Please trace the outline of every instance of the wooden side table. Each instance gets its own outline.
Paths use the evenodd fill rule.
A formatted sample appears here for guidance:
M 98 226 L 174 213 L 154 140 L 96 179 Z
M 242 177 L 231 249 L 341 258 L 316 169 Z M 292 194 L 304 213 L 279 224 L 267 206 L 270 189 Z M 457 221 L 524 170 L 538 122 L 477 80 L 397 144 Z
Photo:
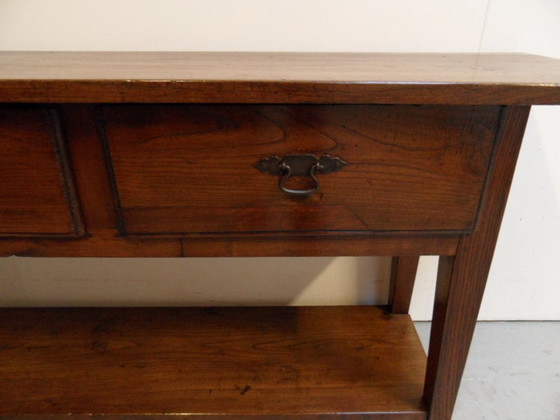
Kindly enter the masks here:
M 52 309 L 4 309 L 0 311 L 0 418 L 58 419 L 104 417 L 108 419 L 223 418 L 275 419 L 279 418 L 450 419 L 467 355 L 530 106 L 560 103 L 560 61 L 535 56 L 503 54 L 93 53 L 46 53 L 0 52 L 0 190 L 0 253 L 5 256 L 61 256 L 156 257 L 393 255 L 391 293 L 387 307 Z M 440 255 L 440 261 L 429 353 L 426 359 L 408 313 L 419 255 Z

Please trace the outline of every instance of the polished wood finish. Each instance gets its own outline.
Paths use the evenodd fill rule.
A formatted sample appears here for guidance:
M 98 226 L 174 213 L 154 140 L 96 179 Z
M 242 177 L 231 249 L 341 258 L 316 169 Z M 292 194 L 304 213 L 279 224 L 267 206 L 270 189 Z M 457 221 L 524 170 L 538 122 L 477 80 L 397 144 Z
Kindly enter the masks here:
M 5 310 L 0 313 L 0 418 L 88 418 L 92 413 L 108 419 L 163 419 L 166 413 L 197 420 L 227 416 L 232 419 L 325 418 L 450 420 L 461 379 L 529 109 L 532 104 L 560 104 L 560 61 L 516 54 L 409 54 L 107 53 L 32 53 L 2 52 L 0 60 L 0 141 L 7 152 L 0 157 L 0 216 L 0 251 L 0 255 L 154 257 L 385 255 L 395 257 L 388 311 L 377 308 Z M 322 176 L 321 192 L 306 198 L 293 199 L 278 191 L 278 179 L 252 168 L 261 158 L 294 153 L 332 154 L 348 161 L 347 168 Z M 427 366 L 407 314 L 410 302 L 419 255 L 440 255 L 433 325 Z
M 67 418 L 68 414 L 87 415 L 109 414 L 120 419 L 149 414 L 179 414 L 257 416 L 272 418 L 279 416 L 334 415 L 341 418 L 356 412 L 371 419 L 426 419 L 426 411 L 421 398 L 426 359 L 409 315 L 391 315 L 376 307 L 290 307 L 280 308 L 52 309 L 0 309 L 0 341 L 8 344 L 0 347 L 0 375 L 3 384 L 0 388 L 0 415 L 50 415 L 54 418 Z
M 103 107 L 101 122 L 108 144 L 122 224 L 121 234 L 173 234 L 255 232 L 381 231 L 471 231 L 477 214 L 501 107 L 333 106 L 218 105 L 168 106 L 122 106 Z M 259 172 L 253 166 L 263 158 L 294 154 L 329 155 L 343 159 L 348 165 L 335 173 L 318 176 L 322 184 L 319 192 L 308 197 L 293 197 L 279 190 L 279 177 Z
M 445 420 L 451 417 L 463 370 L 465 365 L 497 239 L 517 158 L 529 112 L 529 107 L 514 107 L 508 109 L 502 121 L 501 133 L 497 139 L 498 147 L 493 167 L 490 172 L 489 184 L 488 188 L 495 193 L 488 196 L 483 206 L 477 231 L 471 235 L 461 238 L 456 257 L 444 257 L 439 269 L 431 334 L 429 357 L 425 391 L 425 397 L 430 405 L 430 420 Z
M 77 236 L 84 233 L 71 176 L 66 152 L 57 113 L 52 109 L 41 107 L 19 106 L 0 106 L 0 143 L 3 149 L 0 158 L 0 236 L 63 236 L 68 237 Z
M 401 256 L 399 257 L 393 257 L 392 262 L 390 283 L 389 302 L 392 313 L 401 314 L 407 314 L 409 311 L 419 260 L 419 256 Z
M 295 235 L 273 238 L 257 235 L 242 235 L 234 237 L 222 237 L 174 239 L 167 238 L 137 237 L 130 238 L 118 236 L 114 230 L 88 231 L 88 236 L 74 240 L 40 240 L 6 239 L 0 241 L 0 256 L 55 257 L 255 257 L 278 256 L 382 256 L 427 254 L 432 255 L 455 255 L 459 238 L 455 236 L 444 237 L 425 235 L 414 236 L 406 235 L 375 235 L 371 237 L 354 237 L 346 235 L 338 237 L 326 236 L 320 237 Z
M 459 234 L 447 234 L 443 237 L 433 234 L 401 234 L 389 233 L 364 235 L 346 232 L 326 232 L 303 236 L 297 232 L 284 232 L 283 236 L 278 233 L 272 235 L 264 233 L 225 235 L 218 233 L 211 235 L 191 235 L 187 238 L 122 237 L 118 235 L 118 205 L 113 200 L 100 131 L 96 123 L 96 107 L 90 105 L 71 104 L 58 108 L 74 169 L 73 176 L 82 210 L 87 233 L 83 238 L 70 241 L 53 239 L 45 240 L 5 239 L 0 241 L 0 255 L 39 256 L 123 257 L 242 256 L 315 256 L 358 255 L 417 255 L 423 253 L 438 255 L 454 255 Z M 253 176 L 260 177 L 275 188 L 273 193 L 277 195 L 277 178 L 257 172 L 250 163 Z
M 222 420 L 226 418 L 229 420 L 277 420 L 283 417 L 287 419 L 302 420 L 315 420 L 319 419 L 340 420 L 418 420 L 426 418 L 416 413 L 398 413 L 390 412 L 388 413 L 379 413 L 371 414 L 353 413 L 335 414 L 331 413 L 324 415 L 289 415 L 285 416 L 273 415 L 234 415 L 218 414 L 214 415 L 196 414 L 173 414 L 172 416 L 164 414 L 149 414 L 129 415 L 123 416 L 106 414 L 95 416 L 85 414 L 79 415 L 54 416 L 50 415 L 35 415 L 27 416 L 25 415 L 17 416 L 18 419 L 39 420 L 62 420 L 70 418 L 73 420 L 90 420 L 94 419 L 113 420 L 167 420 L 171 417 L 180 420 Z M 0 419 L 5 420 L 13 418 L 13 416 L 5 417 L 0 418 Z
M 0 51 L 0 101 L 6 102 L 97 103 L 101 102 L 236 103 L 311 103 L 460 104 L 487 104 L 496 105 L 519 104 L 558 104 L 560 100 L 559 60 L 523 54 L 454 54 L 448 53 L 426 54 L 349 53 L 249 53 L 165 52 L 18 52 Z
M 83 214 L 83 219 L 89 234 L 96 236 L 97 232 L 116 231 L 116 206 L 113 200 L 109 178 L 106 169 L 105 153 L 100 140 L 100 135 L 96 125 L 95 110 L 94 106 L 72 104 L 58 107 L 65 133 L 67 144 L 73 165 L 73 178 L 75 183 Z

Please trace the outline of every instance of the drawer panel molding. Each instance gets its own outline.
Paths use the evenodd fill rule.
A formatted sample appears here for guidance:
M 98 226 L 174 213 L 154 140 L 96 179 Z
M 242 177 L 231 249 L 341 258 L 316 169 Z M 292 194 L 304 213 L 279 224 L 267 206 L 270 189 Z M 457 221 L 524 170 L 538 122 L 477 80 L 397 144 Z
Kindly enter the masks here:
M 342 105 L 112 105 L 100 107 L 99 114 L 120 218 L 121 234 L 173 236 L 262 233 L 277 235 L 330 233 L 373 234 L 380 232 L 436 232 L 469 233 L 474 228 L 493 148 L 501 107 L 474 107 Z M 333 156 L 343 169 L 327 174 L 300 167 L 291 175 L 279 166 L 293 155 L 306 156 L 312 166 L 320 156 Z M 259 168 L 282 175 L 279 180 L 254 170 L 255 162 Z

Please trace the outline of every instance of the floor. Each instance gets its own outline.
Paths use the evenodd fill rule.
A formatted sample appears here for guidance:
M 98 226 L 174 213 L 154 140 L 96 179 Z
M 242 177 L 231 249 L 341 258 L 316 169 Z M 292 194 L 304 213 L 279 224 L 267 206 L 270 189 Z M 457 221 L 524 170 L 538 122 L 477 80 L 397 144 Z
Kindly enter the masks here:
M 479 322 L 477 327 L 455 409 L 454 420 L 560 420 L 560 322 Z M 430 323 L 418 322 L 415 324 L 424 346 L 428 344 Z

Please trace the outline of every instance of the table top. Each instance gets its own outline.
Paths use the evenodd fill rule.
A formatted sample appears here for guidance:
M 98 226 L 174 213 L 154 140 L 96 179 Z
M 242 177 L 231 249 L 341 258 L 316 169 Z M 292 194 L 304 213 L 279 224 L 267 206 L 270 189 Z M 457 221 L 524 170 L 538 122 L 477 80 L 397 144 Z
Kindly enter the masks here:
M 267 53 L 245 52 L 14 52 L 0 52 L 0 101 L 9 102 L 167 102 L 254 102 L 384 103 L 499 104 L 560 104 L 560 60 L 526 54 L 406 53 Z

